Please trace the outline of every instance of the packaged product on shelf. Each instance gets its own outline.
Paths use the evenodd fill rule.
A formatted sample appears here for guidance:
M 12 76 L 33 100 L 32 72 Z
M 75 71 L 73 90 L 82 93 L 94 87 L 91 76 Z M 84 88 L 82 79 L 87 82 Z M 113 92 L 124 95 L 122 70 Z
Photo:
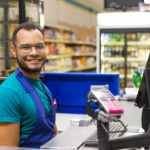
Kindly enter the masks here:
M 73 48 L 73 52 L 76 53 L 81 53 L 81 50 L 79 46 L 74 46 Z
M 86 57 L 81 57 L 79 58 L 81 66 L 86 66 Z
M 7 77 L 11 75 L 15 70 L 11 69 L 12 70 L 6 70 L 5 75 L 6 77 L 7 75 Z
M 96 48 L 93 46 L 85 46 L 85 52 L 88 53 L 96 53 Z
M 4 69 L 2 70 L 0 70 L 0 76 L 3 77 L 7 77 L 11 75 L 15 70 L 13 69 L 8 70 Z
M 70 68 L 71 70 L 72 66 L 72 59 L 68 57 L 68 58 L 65 59 L 65 66 L 66 68 Z
M 86 52 L 86 48 L 85 45 L 81 45 L 83 46 L 80 46 L 81 52 L 84 53 Z
M 91 66 L 95 64 L 96 60 L 95 61 L 95 57 L 88 57 L 86 60 L 86 64 L 87 66 Z
M 125 87 L 125 83 L 124 78 L 120 78 L 120 88 L 124 88 Z
M 45 64 L 45 72 L 51 72 L 53 70 L 53 66 L 51 66 L 47 61 Z
M 51 54 L 49 52 L 49 43 L 45 43 L 45 47 L 46 55 L 47 55 Z
M 77 68 L 82 67 L 86 65 L 86 58 L 82 57 L 81 58 L 77 58 L 73 60 L 72 64 L 73 68 Z
M 136 38 L 136 34 L 127 34 L 127 40 L 130 41 L 136 41 L 137 39 Z
M 58 48 L 58 54 L 65 54 L 66 48 L 65 49 L 65 44 L 57 44 L 56 47 L 57 50 Z
M 76 36 L 74 32 L 72 32 L 71 37 L 71 41 L 74 42 L 76 41 Z
M 136 72 L 135 73 L 133 76 L 133 82 L 135 87 L 138 88 L 140 87 L 141 80 L 141 76 L 140 73 Z
M 14 70 L 18 67 L 18 64 L 16 60 L 11 60 L 11 69 Z
M 69 46 L 65 48 L 65 53 L 67 54 L 71 54 L 73 52 L 73 48 Z
M 138 52 L 138 58 L 146 58 L 144 59 L 148 58 L 150 52 L 150 48 L 140 48 Z
M 124 42 L 124 38 L 125 34 L 121 33 L 110 33 L 112 34 L 108 33 L 102 33 L 101 35 L 101 39 L 102 43 L 116 42 Z
M 13 36 L 13 33 L 15 29 L 18 25 L 19 24 L 10 24 L 9 27 L 9 38 L 10 40 Z
M 150 33 L 137 33 L 137 37 L 138 41 L 145 42 L 146 42 L 150 41 Z
M 0 70 L 0 76 L 3 77 L 5 76 L 6 72 L 6 70 L 4 69 L 2 70 Z
M 67 32 L 64 32 L 63 35 L 63 39 L 66 40 L 71 41 L 71 34 Z
M 124 57 L 124 47 L 120 46 L 105 46 L 104 49 L 103 53 L 104 57 Z

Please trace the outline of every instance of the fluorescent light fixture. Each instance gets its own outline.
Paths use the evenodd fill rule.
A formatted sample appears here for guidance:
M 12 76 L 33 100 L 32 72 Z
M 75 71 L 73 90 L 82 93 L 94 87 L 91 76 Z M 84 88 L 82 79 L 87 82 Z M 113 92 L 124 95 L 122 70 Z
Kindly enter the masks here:
M 150 25 L 150 12 L 123 12 L 119 13 L 99 13 L 97 16 L 97 25 L 100 26 L 143 26 Z
M 144 0 L 145 5 L 146 4 L 150 4 L 150 0 Z

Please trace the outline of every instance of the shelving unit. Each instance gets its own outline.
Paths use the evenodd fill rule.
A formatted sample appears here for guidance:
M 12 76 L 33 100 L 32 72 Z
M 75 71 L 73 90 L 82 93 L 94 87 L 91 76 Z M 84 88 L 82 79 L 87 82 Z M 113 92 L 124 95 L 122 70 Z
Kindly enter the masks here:
M 143 75 L 143 74 L 146 64 L 150 51 L 150 28 L 148 27 L 142 26 L 144 27 L 136 27 L 126 28 L 120 27 L 117 29 L 113 27 L 98 27 L 97 30 L 98 38 L 99 36 L 98 41 L 102 42 L 98 45 L 97 43 L 97 49 L 99 50 L 100 54 L 100 58 L 97 57 L 99 66 L 97 66 L 97 72 L 108 73 L 113 73 L 117 72 L 120 73 L 120 88 L 123 89 L 126 87 L 134 87 L 133 78 L 133 74 L 137 71 Z
M 105 42 L 107 43 L 102 42 L 101 45 L 104 46 L 108 46 L 106 45 L 111 46 L 122 46 L 126 43 L 122 42 L 118 41 L 120 42 Z
M 75 36 L 73 32 L 70 28 L 64 26 L 52 24 L 50 23 L 46 23 L 45 26 L 46 27 L 45 32 L 45 39 L 47 55 L 47 61 L 45 66 L 45 70 L 49 72 L 73 72 L 89 70 L 95 69 L 96 71 L 96 43 L 92 42 L 82 41 L 74 40 L 76 39 L 75 37 L 72 39 L 73 36 Z M 92 61 L 90 66 L 87 66 L 87 64 L 90 64 L 89 62 L 87 63 L 86 61 Z M 63 37 L 64 34 L 68 34 L 68 35 Z M 56 33 L 56 37 L 52 36 Z M 51 32 L 53 32 L 53 33 L 51 36 Z M 59 36 L 57 39 L 57 35 L 59 35 Z M 66 69 L 61 69 L 61 68 L 65 68 Z M 67 66 L 69 65 L 70 67 Z M 61 35 L 61 39 L 60 37 Z M 66 68 L 65 66 L 66 64 Z M 55 67 L 56 65 L 56 69 Z
M 116 58 L 108 57 L 104 57 L 106 58 L 101 58 L 103 62 L 104 61 L 110 61 L 110 62 L 115 60 L 116 62 L 120 62 L 125 61 L 125 58 L 123 57 L 114 57 Z
M 58 72 L 62 73 L 63 72 L 76 72 L 85 70 L 90 69 L 94 69 L 96 67 L 96 63 L 95 65 L 87 66 L 76 68 L 71 68 L 59 70 L 53 71 L 51 72 Z
M 58 55 L 51 55 L 47 56 L 47 59 L 56 59 L 69 57 L 73 57 L 86 56 L 92 56 L 96 57 L 96 53 L 92 54 L 93 53 L 74 53 L 72 54 L 66 54 L 62 55 L 64 54 Z
M 147 58 L 127 58 L 127 61 L 131 62 L 130 61 L 132 62 L 133 61 L 146 62 L 147 60 Z
M 71 44 L 75 45 L 73 44 L 78 45 L 85 45 L 96 46 L 96 43 L 89 42 L 81 41 L 69 41 L 65 40 L 51 39 L 45 39 L 45 42 L 56 43 L 62 43 L 67 44 Z
M 89 69 L 93 69 L 96 68 L 96 65 L 90 65 L 92 66 L 87 66 L 76 68 L 73 69 L 73 71 L 80 71 Z
M 148 45 L 150 46 L 150 41 L 131 41 L 126 43 L 128 44 L 126 45 L 131 46 L 136 46 L 143 45 L 141 46 Z

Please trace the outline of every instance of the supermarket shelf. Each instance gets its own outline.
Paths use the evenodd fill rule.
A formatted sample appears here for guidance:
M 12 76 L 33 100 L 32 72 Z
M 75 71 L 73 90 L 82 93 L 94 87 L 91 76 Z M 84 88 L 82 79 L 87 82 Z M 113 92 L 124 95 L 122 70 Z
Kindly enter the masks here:
M 96 68 L 96 65 L 91 65 L 93 66 L 88 66 L 76 68 L 75 68 L 71 71 L 80 71 L 89 69 L 93 69 Z
M 146 62 L 148 58 L 149 57 L 145 58 L 127 58 L 127 61 L 141 61 Z
M 8 78 L 9 77 L 0 77 L 0 80 L 4 80 Z
M 96 43 L 89 42 L 81 41 L 76 41 L 74 42 L 65 40 L 51 39 L 45 39 L 45 42 L 51 42 L 58 43 L 71 44 L 85 45 L 97 46 L 96 45 Z
M 66 54 L 62 55 L 50 55 L 45 58 L 49 59 L 56 59 L 68 57 L 72 57 L 72 54 Z
M 144 42 L 138 41 L 135 41 L 131 42 L 127 42 L 127 45 L 131 46 L 129 45 L 133 46 L 132 45 L 134 46 L 139 45 L 150 45 L 150 41 L 142 41 Z
M 45 26 L 52 28 L 62 29 L 67 31 L 71 31 L 72 30 L 68 27 L 56 24 L 52 24 L 52 23 L 45 22 Z
M 76 53 L 72 54 L 72 56 L 92 56 L 96 57 L 96 53 Z
M 72 42 L 72 44 L 76 44 L 87 45 L 96 46 L 96 43 L 91 42 L 79 41 L 74 41 L 76 42 Z
M 96 65 L 91 65 L 93 66 L 87 66 L 75 68 L 61 69 L 63 70 L 50 71 L 51 72 L 59 72 L 57 73 L 62 72 L 60 73 L 64 72 L 68 72 L 75 71 L 73 72 L 80 71 L 89 69 L 93 69 L 96 68 Z M 47 70 L 46 72 L 48 72 Z
M 118 61 L 116 62 L 125 61 L 125 58 L 121 57 L 112 57 L 114 58 L 110 57 L 104 57 L 106 58 L 101 58 L 102 61 L 116 61 L 114 62 Z
M 120 78 L 124 78 L 126 76 L 124 74 L 120 74 L 119 76 Z
M 72 71 L 72 68 L 67 68 L 69 69 L 65 69 L 54 71 L 51 72 L 63 73 Z
M 46 39 L 43 41 L 48 42 L 61 43 L 69 44 L 73 43 L 71 41 L 63 40 L 51 39 Z
M 132 74 L 128 74 L 127 77 L 128 79 L 132 79 L 133 77 L 133 75 Z
M 70 57 L 75 56 L 73 57 L 84 56 L 92 56 L 96 57 L 96 53 L 75 53 L 73 54 L 68 54 L 54 55 L 50 55 L 45 58 L 50 59 L 57 59 L 61 58 Z
M 109 42 L 107 43 L 102 43 L 100 44 L 104 46 L 109 45 L 107 46 L 112 45 L 120 46 L 125 45 L 125 42 Z

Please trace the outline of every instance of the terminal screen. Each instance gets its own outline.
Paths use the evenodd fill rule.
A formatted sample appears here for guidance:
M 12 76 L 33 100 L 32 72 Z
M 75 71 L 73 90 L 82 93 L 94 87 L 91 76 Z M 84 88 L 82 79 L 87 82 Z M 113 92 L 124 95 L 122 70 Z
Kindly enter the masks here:
M 112 100 L 113 96 L 107 91 L 99 91 L 99 97 L 100 99 L 111 98 Z

